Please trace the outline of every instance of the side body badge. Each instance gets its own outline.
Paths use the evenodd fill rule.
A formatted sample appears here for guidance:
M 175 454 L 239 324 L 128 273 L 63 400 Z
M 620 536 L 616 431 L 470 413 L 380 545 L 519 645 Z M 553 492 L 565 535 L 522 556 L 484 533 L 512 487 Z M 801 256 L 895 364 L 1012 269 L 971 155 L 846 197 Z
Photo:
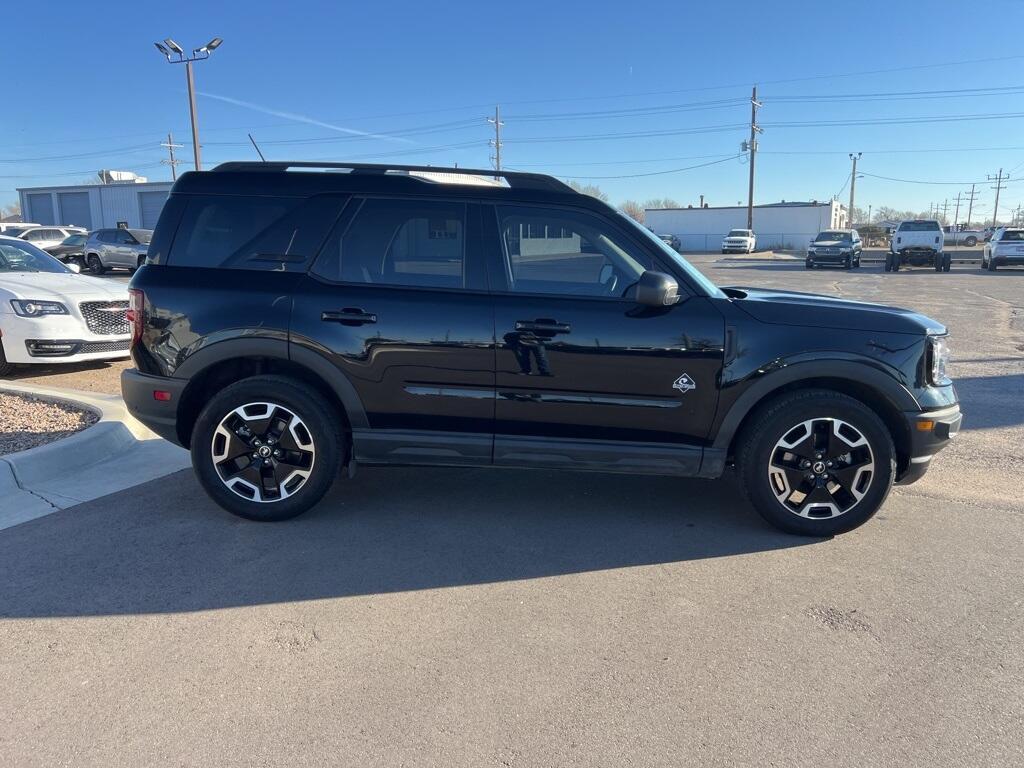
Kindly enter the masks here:
M 696 389 L 696 384 L 688 374 L 684 373 L 673 383 L 673 388 L 677 389 L 684 393 Z

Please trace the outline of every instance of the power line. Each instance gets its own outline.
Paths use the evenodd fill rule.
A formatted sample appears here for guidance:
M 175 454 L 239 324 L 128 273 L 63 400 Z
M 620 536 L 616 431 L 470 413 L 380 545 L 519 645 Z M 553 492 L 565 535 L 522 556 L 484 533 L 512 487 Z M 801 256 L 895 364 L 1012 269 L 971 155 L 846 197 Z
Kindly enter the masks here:
M 588 180 L 617 179 L 638 178 L 678 173 L 710 166 L 736 159 L 741 157 L 746 153 L 741 153 L 712 161 L 686 167 L 638 174 L 618 175 L 586 176 L 570 176 L 574 179 Z

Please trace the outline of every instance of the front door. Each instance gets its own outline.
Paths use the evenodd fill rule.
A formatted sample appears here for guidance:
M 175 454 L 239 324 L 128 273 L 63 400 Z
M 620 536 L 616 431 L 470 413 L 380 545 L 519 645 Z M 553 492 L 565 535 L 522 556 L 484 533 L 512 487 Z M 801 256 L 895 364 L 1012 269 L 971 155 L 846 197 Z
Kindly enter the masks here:
M 670 272 L 660 255 L 605 217 L 568 207 L 488 206 L 484 212 L 495 294 L 496 364 L 495 463 L 614 468 L 625 470 L 696 474 L 717 403 L 717 381 L 723 361 L 724 319 L 710 301 L 680 286 L 680 302 L 665 308 L 642 307 L 627 297 L 643 270 Z
M 353 198 L 294 296 L 291 342 L 323 353 L 354 388 L 365 412 L 367 424 L 352 431 L 357 460 L 447 464 L 490 463 L 493 434 L 494 400 L 494 341 L 492 301 L 486 290 L 485 267 L 480 258 L 480 207 L 460 201 Z

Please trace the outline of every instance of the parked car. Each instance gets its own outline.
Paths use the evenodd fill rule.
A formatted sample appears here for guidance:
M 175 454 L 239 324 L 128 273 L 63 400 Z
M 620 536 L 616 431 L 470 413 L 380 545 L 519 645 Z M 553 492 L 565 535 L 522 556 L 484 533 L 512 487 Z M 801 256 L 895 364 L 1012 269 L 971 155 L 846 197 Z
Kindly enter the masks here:
M 848 269 L 860 267 L 862 248 L 861 237 L 856 229 L 843 229 L 841 230 L 827 230 L 818 234 L 808 247 L 805 265 L 807 269 L 823 266 L 836 266 Z
M 72 234 L 81 234 L 86 232 L 84 228 L 68 226 L 37 226 L 28 228 L 14 236 L 29 242 L 38 248 L 43 249 L 59 244 Z
M 999 266 L 1024 266 L 1024 228 L 1016 227 L 1003 227 L 996 230 L 989 241 L 984 247 L 982 261 L 982 268 L 991 271 L 996 271 Z
M 664 243 L 677 252 L 681 250 L 681 241 L 675 234 L 664 234 L 658 236 Z
M 127 316 L 128 298 L 126 285 L 77 274 L 77 265 L 67 266 L 32 244 L 17 238 L 0 236 L 0 375 L 7 375 L 16 364 L 46 364 L 127 358 L 131 336 Z
M 85 267 L 84 247 L 89 235 L 83 232 L 71 234 L 60 243 L 43 249 L 48 253 L 66 264 L 75 263 L 82 271 Z
M 893 234 L 885 265 L 885 272 L 894 272 L 905 266 L 931 266 L 938 272 L 949 272 L 951 267 L 951 255 L 945 252 L 941 226 L 937 220 L 909 220 L 901 222 Z
M 649 230 L 548 175 L 502 172 L 508 187 L 436 182 L 414 175 L 425 170 L 472 181 L 495 171 L 331 164 L 334 173 L 312 172 L 324 163 L 231 163 L 178 177 L 158 221 L 147 260 L 130 283 L 133 368 L 122 373 L 123 398 L 135 416 L 165 438 L 191 449 L 194 471 L 211 498 L 232 513 L 259 521 L 297 516 L 321 500 L 341 468 L 365 464 L 407 464 L 579 469 L 716 478 L 732 463 L 759 514 L 785 531 L 818 536 L 850 530 L 872 517 L 895 482 L 915 482 L 961 425 L 957 395 L 947 374 L 947 331 L 940 323 L 911 311 L 782 291 L 717 287 Z
M 0 235 L 12 236 L 16 236 L 30 228 L 41 226 L 38 224 L 27 222 L 2 222 L 0 225 Z
M 943 227 L 945 245 L 962 245 L 968 247 L 974 247 L 980 242 L 984 240 L 984 233 L 980 230 L 976 230 L 961 228 L 952 225 L 948 225 Z
M 99 229 L 90 233 L 84 249 L 87 269 L 95 274 L 102 274 L 110 269 L 127 269 L 133 271 L 145 260 L 153 230 L 139 229 L 117 229 Z
M 752 253 L 756 247 L 756 237 L 753 231 L 749 229 L 732 229 L 723 240 L 721 249 L 723 254 L 730 253 Z

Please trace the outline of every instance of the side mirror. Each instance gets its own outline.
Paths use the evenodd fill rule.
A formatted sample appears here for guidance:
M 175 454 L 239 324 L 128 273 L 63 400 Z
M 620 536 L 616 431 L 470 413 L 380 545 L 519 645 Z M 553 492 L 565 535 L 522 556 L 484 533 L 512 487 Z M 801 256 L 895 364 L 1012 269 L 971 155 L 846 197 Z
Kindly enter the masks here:
M 65 265 L 71 272 L 78 274 L 81 272 L 81 268 L 79 264 L 72 262 Z
M 678 283 L 674 278 L 666 274 L 653 271 L 645 271 L 640 277 L 636 284 L 634 297 L 637 303 L 647 306 L 656 307 L 668 306 L 676 303 L 678 299 Z

